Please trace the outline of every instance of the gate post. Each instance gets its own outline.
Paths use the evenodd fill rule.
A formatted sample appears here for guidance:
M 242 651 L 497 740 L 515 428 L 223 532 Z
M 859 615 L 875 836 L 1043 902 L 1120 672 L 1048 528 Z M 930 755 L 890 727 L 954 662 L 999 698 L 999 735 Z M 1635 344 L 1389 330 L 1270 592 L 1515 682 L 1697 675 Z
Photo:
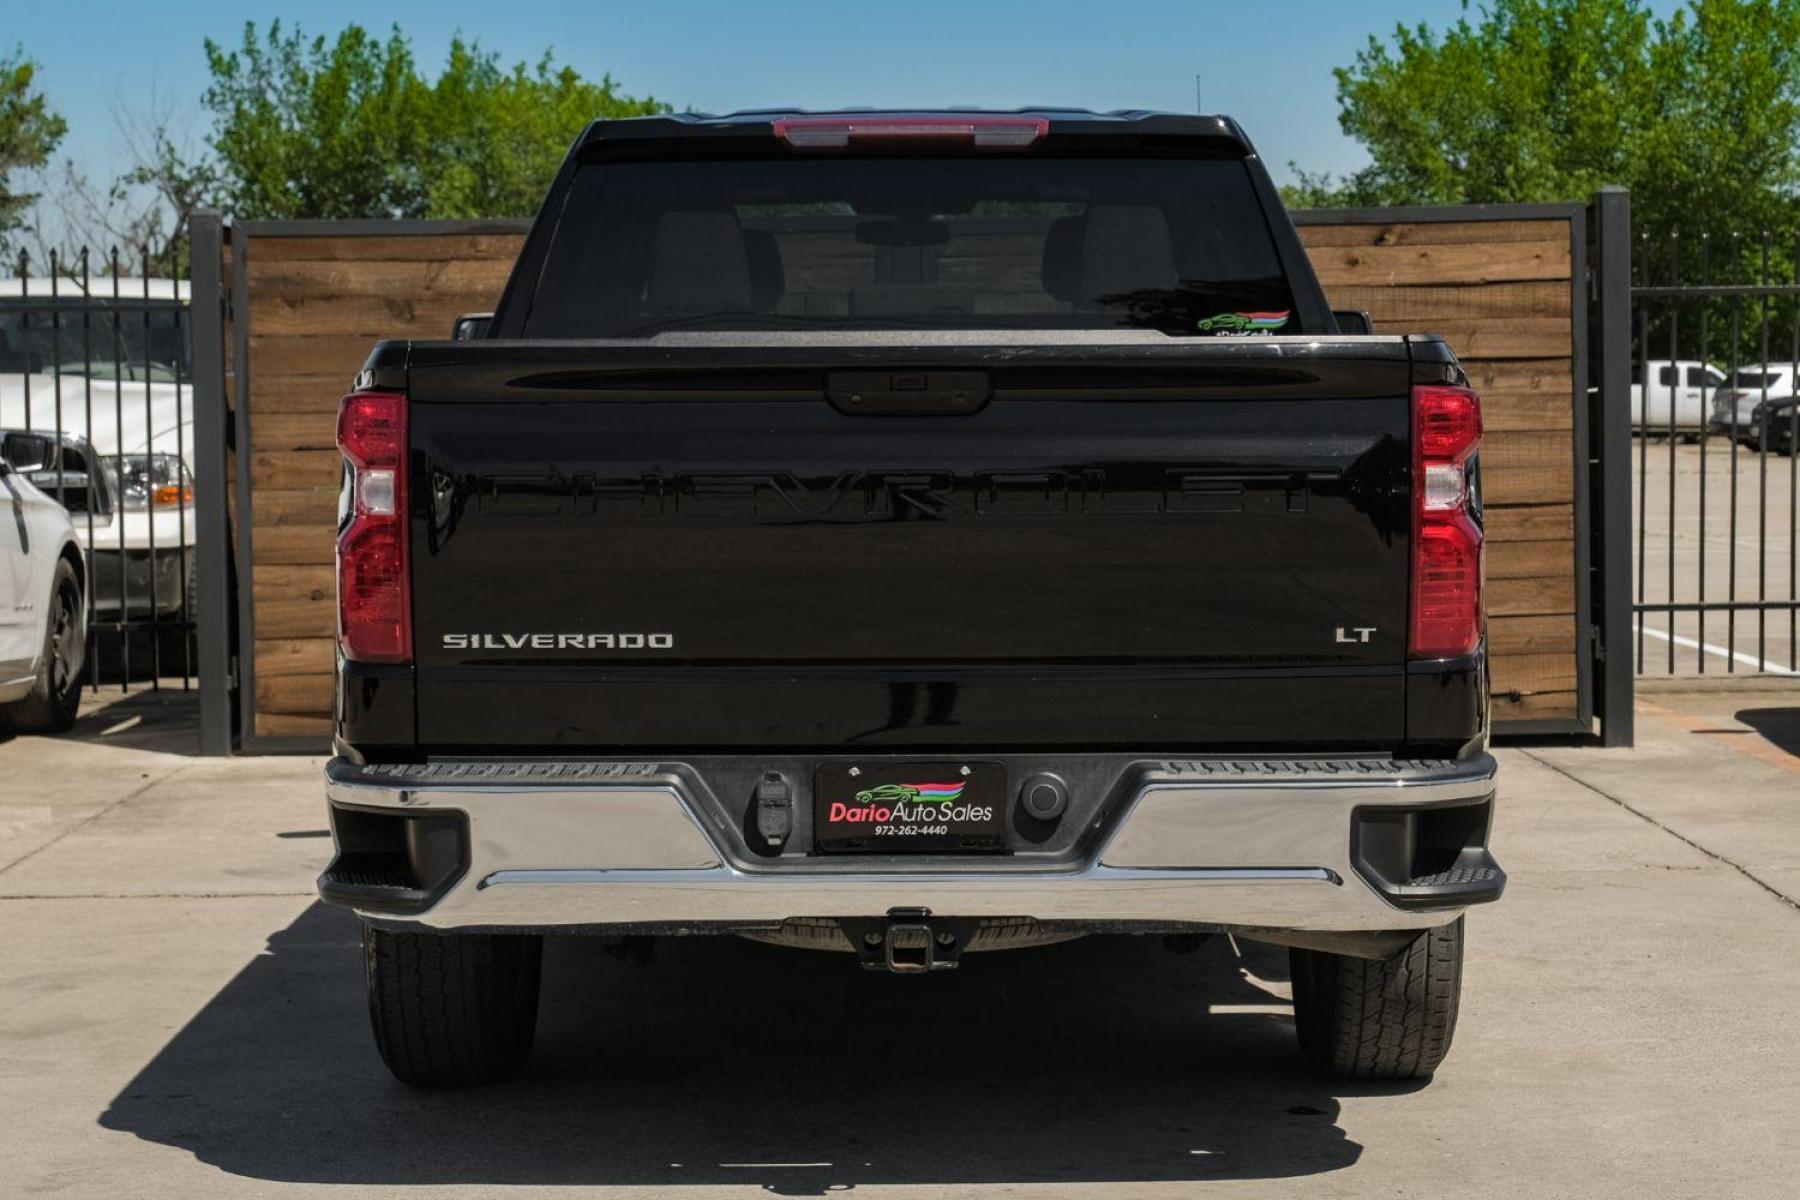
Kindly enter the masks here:
M 219 213 L 200 209 L 190 219 L 190 311 L 193 363 L 192 387 L 195 440 L 196 527 L 198 602 L 196 617 L 199 686 L 200 754 L 228 755 L 232 752 L 233 646 L 228 557 L 230 552 L 226 458 L 230 419 L 224 388 L 224 302 L 221 290 L 223 228 Z
M 1596 626 L 1595 671 L 1600 684 L 1596 698 L 1603 746 L 1628 747 L 1634 743 L 1631 576 L 1632 502 L 1630 383 L 1631 340 L 1630 206 L 1627 188 L 1602 188 L 1595 201 L 1594 311 L 1593 371 L 1588 384 L 1598 389 L 1589 410 L 1594 468 L 1591 474 L 1593 511 L 1592 588 Z

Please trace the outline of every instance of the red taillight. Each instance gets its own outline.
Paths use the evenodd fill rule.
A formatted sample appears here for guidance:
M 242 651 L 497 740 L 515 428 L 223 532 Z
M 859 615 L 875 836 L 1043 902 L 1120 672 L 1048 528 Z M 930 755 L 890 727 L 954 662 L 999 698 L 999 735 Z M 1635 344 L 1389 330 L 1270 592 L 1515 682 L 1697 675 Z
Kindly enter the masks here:
M 351 393 L 341 401 L 336 440 L 344 457 L 345 517 L 337 544 L 337 569 L 340 645 L 345 658 L 360 662 L 403 663 L 412 661 L 409 544 L 407 521 L 407 404 L 403 393 L 368 391 Z
M 1474 483 L 1468 466 L 1479 449 L 1482 427 L 1479 398 L 1471 389 L 1446 385 L 1421 385 L 1413 388 L 1413 553 L 1409 655 L 1417 660 L 1454 657 L 1474 652 L 1483 633 L 1483 536 L 1471 502 Z
M 864 116 L 782 117 L 772 123 L 775 136 L 796 149 L 830 150 L 848 148 L 852 143 L 879 142 L 925 143 L 940 142 L 960 143 L 983 149 L 1018 149 L 1031 146 L 1048 132 L 1047 118 L 983 114 L 871 114 Z
M 341 400 L 337 429 L 338 445 L 346 457 L 359 464 L 370 466 L 397 467 L 404 449 L 406 433 L 406 407 L 404 394 L 392 392 L 364 391 L 349 394 Z

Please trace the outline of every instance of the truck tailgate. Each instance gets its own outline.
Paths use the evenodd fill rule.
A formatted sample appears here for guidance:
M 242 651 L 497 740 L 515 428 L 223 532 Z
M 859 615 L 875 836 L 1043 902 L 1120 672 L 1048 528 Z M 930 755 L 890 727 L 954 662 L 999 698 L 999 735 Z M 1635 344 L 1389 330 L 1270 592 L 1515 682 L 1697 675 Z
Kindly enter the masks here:
M 1408 356 L 1404 339 L 1244 339 L 1147 345 L 1141 334 L 1084 346 L 857 347 L 692 345 L 667 335 L 650 343 L 552 347 L 494 342 L 415 346 L 409 371 L 418 741 L 437 748 L 723 749 L 736 747 L 1009 748 L 1390 747 L 1402 738 L 1408 578 Z

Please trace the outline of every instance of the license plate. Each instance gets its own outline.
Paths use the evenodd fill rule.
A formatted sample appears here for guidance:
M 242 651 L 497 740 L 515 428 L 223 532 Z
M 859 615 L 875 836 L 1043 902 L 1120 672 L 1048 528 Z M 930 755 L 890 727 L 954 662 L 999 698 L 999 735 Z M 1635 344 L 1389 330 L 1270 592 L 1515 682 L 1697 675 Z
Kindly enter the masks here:
M 1005 770 L 996 764 L 930 762 L 926 763 L 836 764 L 819 767 L 814 780 L 814 823 L 816 847 L 822 852 L 899 853 L 995 852 L 1005 848 Z

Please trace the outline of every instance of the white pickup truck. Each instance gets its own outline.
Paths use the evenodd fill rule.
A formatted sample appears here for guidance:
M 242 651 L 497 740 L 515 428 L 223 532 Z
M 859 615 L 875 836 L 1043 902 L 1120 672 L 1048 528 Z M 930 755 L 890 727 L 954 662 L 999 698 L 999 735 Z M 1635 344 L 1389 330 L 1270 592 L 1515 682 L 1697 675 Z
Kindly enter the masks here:
M 186 322 L 176 315 L 189 294 L 187 283 L 170 279 L 120 278 L 96 277 L 0 279 L 0 428 L 73 436 L 89 442 L 111 479 L 119 513 L 103 531 L 77 519 L 76 533 L 91 556 L 94 612 L 109 617 L 182 616 L 197 583 L 191 555 L 197 521 L 193 501 L 193 398 L 187 372 Z
M 1699 434 L 1705 430 L 1713 414 L 1713 396 L 1728 384 L 1727 374 L 1715 366 L 1695 360 L 1652 360 L 1645 363 L 1634 363 L 1630 405 L 1634 429 L 1641 433 Z M 1646 367 L 1649 383 L 1645 384 Z

